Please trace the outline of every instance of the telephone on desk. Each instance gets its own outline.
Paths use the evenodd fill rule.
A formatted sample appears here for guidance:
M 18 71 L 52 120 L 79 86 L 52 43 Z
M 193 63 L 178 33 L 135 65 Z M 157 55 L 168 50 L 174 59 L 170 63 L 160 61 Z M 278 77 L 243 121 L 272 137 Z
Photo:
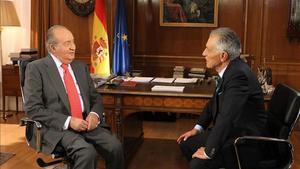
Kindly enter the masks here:
M 124 81 L 122 79 L 118 79 L 114 78 L 115 79 L 112 79 L 106 82 L 105 84 L 111 86 L 118 86 Z
M 91 77 L 93 80 L 95 88 L 97 88 L 103 85 L 116 86 L 117 86 L 123 81 L 120 81 L 118 77 L 116 75 L 112 75 L 107 78 L 102 78 L 100 77 L 96 74 L 91 74 Z

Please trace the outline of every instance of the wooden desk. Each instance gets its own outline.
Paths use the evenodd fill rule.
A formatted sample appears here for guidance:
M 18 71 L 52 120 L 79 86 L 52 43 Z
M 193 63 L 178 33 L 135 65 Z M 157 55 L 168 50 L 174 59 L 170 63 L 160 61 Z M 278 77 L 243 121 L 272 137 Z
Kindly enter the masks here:
M 120 139 L 124 146 L 125 155 L 126 159 L 130 159 L 136 149 L 143 139 L 143 134 L 142 121 L 138 119 L 136 112 L 149 111 L 168 112 L 200 114 L 203 108 L 211 97 L 215 87 L 214 83 L 206 84 L 207 83 L 199 84 L 191 84 L 185 85 L 184 92 L 180 93 L 172 92 L 151 92 L 151 88 L 155 85 L 151 83 L 152 84 L 138 84 L 134 87 L 125 87 L 117 86 L 119 87 L 104 86 L 98 89 L 98 90 L 102 95 L 103 102 L 106 114 L 106 120 L 112 128 L 112 131 L 117 134 L 118 138 Z
M 18 97 L 22 96 L 21 95 L 20 87 L 19 72 L 19 68 L 18 66 L 10 65 L 3 65 L 2 68 L 2 84 L 3 102 L 2 106 L 3 105 L 2 109 L 3 111 L 3 119 L 6 120 L 6 118 L 10 115 L 6 113 L 10 112 L 8 111 L 10 110 L 6 110 L 6 96 L 14 96 L 16 99 L 16 109 L 17 113 L 19 111 L 18 106 Z

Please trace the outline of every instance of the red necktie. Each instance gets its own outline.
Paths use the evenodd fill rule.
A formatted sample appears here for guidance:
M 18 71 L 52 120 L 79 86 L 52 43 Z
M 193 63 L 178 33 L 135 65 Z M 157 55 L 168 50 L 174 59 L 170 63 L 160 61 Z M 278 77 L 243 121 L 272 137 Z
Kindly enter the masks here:
M 71 112 L 72 117 L 83 118 L 82 115 L 82 110 L 79 95 L 76 88 L 74 81 L 68 69 L 68 65 L 64 64 L 61 65 L 61 66 L 64 70 L 64 77 L 63 77 L 67 93 L 69 101 Z

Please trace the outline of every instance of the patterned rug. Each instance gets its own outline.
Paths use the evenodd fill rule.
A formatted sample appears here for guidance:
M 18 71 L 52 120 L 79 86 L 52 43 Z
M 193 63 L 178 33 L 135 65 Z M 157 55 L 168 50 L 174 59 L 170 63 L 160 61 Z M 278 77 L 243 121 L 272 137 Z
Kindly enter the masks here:
M 8 153 L 0 152 L 0 165 L 1 165 L 7 161 L 16 154 L 10 153 Z

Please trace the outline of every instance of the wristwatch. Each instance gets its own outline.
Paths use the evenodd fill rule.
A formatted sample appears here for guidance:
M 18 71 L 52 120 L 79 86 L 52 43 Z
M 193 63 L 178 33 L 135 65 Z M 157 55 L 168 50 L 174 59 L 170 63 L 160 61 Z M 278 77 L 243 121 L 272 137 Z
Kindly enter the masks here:
M 95 2 L 95 0 L 65 0 L 65 3 L 73 13 L 79 16 L 88 16 L 92 11 L 93 13 Z

